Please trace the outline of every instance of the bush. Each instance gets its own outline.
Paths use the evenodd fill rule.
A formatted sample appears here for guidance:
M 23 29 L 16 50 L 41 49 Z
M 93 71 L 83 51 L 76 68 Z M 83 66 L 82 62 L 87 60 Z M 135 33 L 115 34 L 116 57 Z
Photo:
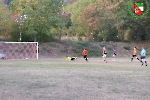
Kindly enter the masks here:
M 102 47 L 106 46 L 106 44 L 100 44 L 100 47 Z
M 47 49 L 47 47 L 42 47 L 42 50 L 46 51 Z
M 109 50 L 113 50 L 112 47 L 108 47 L 107 49 Z
M 80 41 L 77 43 L 85 48 L 89 46 L 89 42 L 85 41 Z
M 127 50 L 131 50 L 130 46 L 124 46 L 124 49 Z
M 102 56 L 102 52 L 99 50 L 95 50 L 91 49 L 89 52 L 89 55 L 87 56 L 92 57 L 93 56 L 94 57 L 98 57 Z

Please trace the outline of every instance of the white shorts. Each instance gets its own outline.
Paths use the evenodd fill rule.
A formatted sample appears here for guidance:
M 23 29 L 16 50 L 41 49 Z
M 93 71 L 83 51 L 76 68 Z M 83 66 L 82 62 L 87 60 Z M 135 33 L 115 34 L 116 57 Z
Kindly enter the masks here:
M 103 54 L 103 57 L 106 57 L 106 54 Z

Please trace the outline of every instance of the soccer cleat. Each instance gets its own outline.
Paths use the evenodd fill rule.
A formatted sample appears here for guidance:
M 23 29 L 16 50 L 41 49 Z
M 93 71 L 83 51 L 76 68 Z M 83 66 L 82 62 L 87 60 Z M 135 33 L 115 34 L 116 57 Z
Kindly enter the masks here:
M 133 60 L 133 58 L 131 58 L 131 63 Z
M 143 64 L 142 62 L 141 67 Z
M 145 61 L 146 67 L 147 65 L 147 61 Z
M 87 61 L 88 61 L 88 58 L 84 59 Z

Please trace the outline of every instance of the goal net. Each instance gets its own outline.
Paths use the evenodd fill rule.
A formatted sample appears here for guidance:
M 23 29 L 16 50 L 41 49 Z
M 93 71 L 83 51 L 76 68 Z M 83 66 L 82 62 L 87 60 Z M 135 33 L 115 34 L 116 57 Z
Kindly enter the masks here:
M 5 55 L 6 59 L 38 59 L 38 42 L 1 42 L 0 45 L 0 53 L 1 55 Z

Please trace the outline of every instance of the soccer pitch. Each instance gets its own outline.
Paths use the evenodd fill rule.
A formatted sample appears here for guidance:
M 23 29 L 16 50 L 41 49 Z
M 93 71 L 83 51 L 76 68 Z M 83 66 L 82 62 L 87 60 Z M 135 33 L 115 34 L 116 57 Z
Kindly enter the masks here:
M 49 58 L 51 59 L 28 60 L 0 60 L 0 100 L 146 100 L 150 99 L 150 70 L 149 63 L 150 59 L 147 59 L 148 63 L 148 66 L 142 65 L 135 59 L 131 63 L 130 58 L 118 58 L 114 62 L 110 57 L 107 64 L 103 62 L 102 58 L 89 58 L 89 60 L 87 63 L 83 58 L 79 58 L 75 61 L 68 61 L 64 58 L 53 58 L 55 59 Z

